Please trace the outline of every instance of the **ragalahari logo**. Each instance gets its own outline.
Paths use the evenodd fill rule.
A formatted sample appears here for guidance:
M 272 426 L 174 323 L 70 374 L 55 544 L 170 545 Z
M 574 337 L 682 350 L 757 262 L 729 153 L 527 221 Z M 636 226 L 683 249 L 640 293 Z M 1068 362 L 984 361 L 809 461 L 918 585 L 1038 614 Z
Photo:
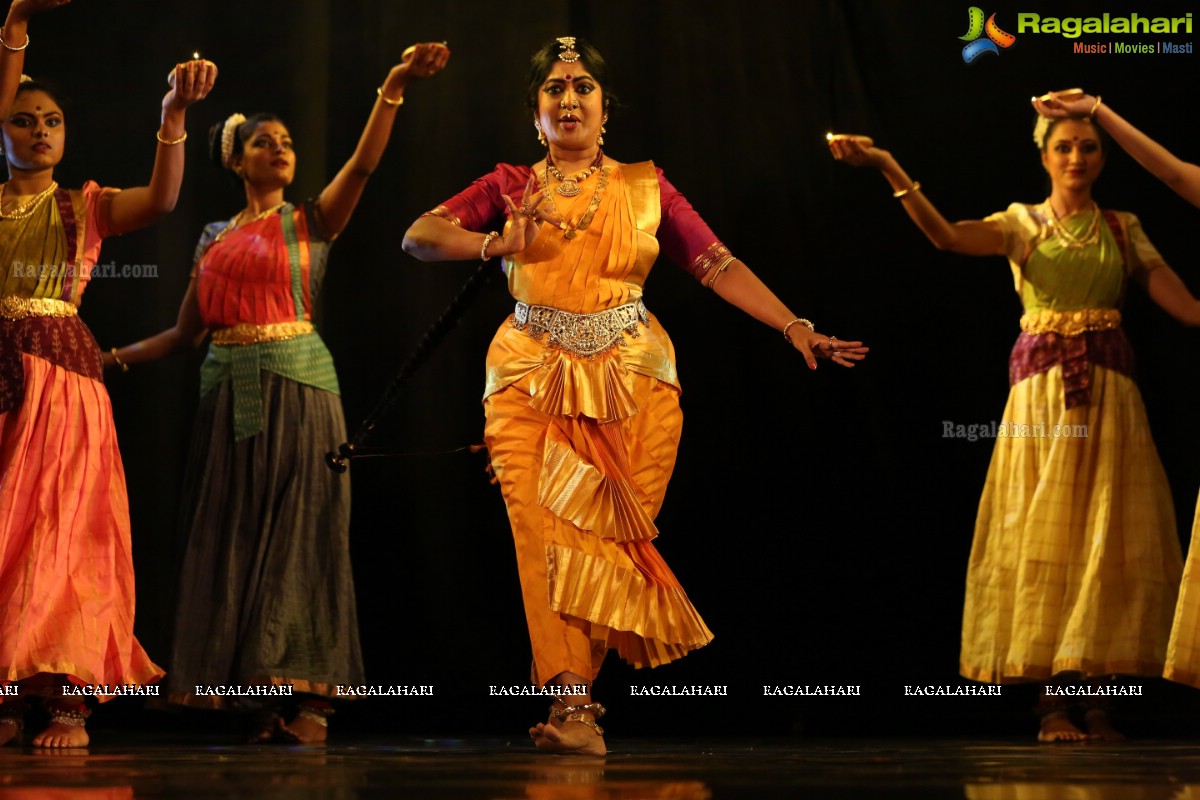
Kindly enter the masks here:
M 962 55 L 964 62 L 969 64 L 982 54 L 986 53 L 999 54 L 999 49 L 1011 47 L 1017 37 L 1000 29 L 995 21 L 994 13 L 984 21 L 984 13 L 981 8 L 972 6 L 969 10 L 969 25 L 967 33 L 958 38 L 969 43 L 963 48 Z M 986 32 L 988 38 L 979 38 Z

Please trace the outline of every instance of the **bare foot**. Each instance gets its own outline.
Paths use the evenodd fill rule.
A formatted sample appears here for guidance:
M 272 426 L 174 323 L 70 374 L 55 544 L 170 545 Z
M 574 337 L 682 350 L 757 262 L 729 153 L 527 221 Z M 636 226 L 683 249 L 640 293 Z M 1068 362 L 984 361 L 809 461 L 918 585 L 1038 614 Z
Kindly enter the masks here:
M 278 729 L 282 740 L 294 743 L 305 744 L 324 744 L 328 737 L 328 728 L 306 714 L 300 712 L 291 722 L 286 724 L 279 720 Z
M 559 726 L 552 723 L 539 723 L 530 729 L 529 733 L 539 751 L 550 753 L 596 756 L 605 756 L 607 751 L 603 737 L 589 725 L 576 721 L 567 721 Z
M 1100 709 L 1091 709 L 1085 715 L 1084 720 L 1089 738 L 1097 741 L 1118 742 L 1125 741 L 1127 737 L 1115 729 L 1107 712 Z
M 90 740 L 83 724 L 71 724 L 52 721 L 49 726 L 32 740 L 32 745 L 36 747 L 49 748 L 79 748 L 86 747 Z
M 1042 717 L 1040 729 L 1038 735 L 1038 741 L 1044 743 L 1086 741 L 1089 737 L 1071 722 L 1069 717 L 1064 713 L 1053 713 Z
M 19 739 L 23 726 L 19 717 L 0 717 L 0 747 Z
M 249 745 L 270 743 L 275 740 L 282 724 L 282 719 L 276 713 L 263 713 L 256 720 L 253 732 L 246 738 L 245 743 Z

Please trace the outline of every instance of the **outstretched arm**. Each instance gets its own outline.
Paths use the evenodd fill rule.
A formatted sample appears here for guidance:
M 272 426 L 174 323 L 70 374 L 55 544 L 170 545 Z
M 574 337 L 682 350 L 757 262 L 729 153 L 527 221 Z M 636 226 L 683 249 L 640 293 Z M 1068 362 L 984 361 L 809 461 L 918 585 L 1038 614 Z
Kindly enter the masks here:
M 1183 161 L 1123 118 L 1097 97 L 1085 94 L 1053 92 L 1031 101 L 1039 114 L 1052 118 L 1089 116 L 1107 131 L 1120 146 L 1148 171 L 1193 205 L 1200 207 L 1200 166 Z
M 1177 273 L 1164 263 L 1158 262 L 1134 273 L 1132 277 L 1145 289 L 1153 301 L 1171 316 L 1187 326 L 1200 326 L 1200 301 L 1194 297 Z
M 29 44 L 28 31 L 28 20 L 33 14 L 67 4 L 71 0 L 14 0 L 10 8 L 0 36 L 0 113 L 6 116 L 13 103 L 24 67 L 25 47 Z
M 894 159 L 890 152 L 874 147 L 864 147 L 854 139 L 837 139 L 829 141 L 829 147 L 835 159 L 856 166 L 871 166 L 881 171 L 911 219 L 937 248 L 967 255 L 998 255 L 1004 253 L 1004 237 L 997 224 L 983 220 L 974 220 L 952 223 L 948 222 Z
M 847 341 L 809 329 L 741 260 L 734 259 L 724 266 L 716 268 L 712 277 L 704 279 L 704 283 L 723 299 L 758 320 L 782 332 L 786 328 L 785 337 L 791 345 L 802 353 L 810 369 L 816 369 L 816 358 L 827 358 L 844 367 L 853 367 L 855 363 L 864 359 L 869 349 L 859 341 Z
M 378 165 L 390 136 L 398 107 L 403 101 L 404 92 L 411 79 L 430 77 L 445 67 L 451 53 L 444 44 L 424 43 L 414 46 L 402 62 L 392 68 L 378 92 L 378 97 L 354 153 L 321 194 L 318 203 L 320 215 L 326 228 L 324 232 L 327 236 L 334 237 L 345 228 L 359 200 L 368 179 Z
M 205 97 L 211 90 L 217 74 L 217 67 L 210 61 L 196 60 L 177 65 L 173 74 L 173 85 L 163 100 L 162 123 L 157 135 L 158 143 L 152 176 L 147 186 L 127 189 L 114 195 L 109 208 L 108 231 L 112 234 L 119 234 L 149 225 L 173 210 L 177 200 L 184 169 L 185 112 L 187 107 Z
M 115 359 L 113 350 L 106 351 L 102 354 L 104 367 L 111 367 L 119 363 L 129 365 L 150 362 L 199 345 L 206 333 L 199 309 L 195 278 L 190 281 L 182 303 L 174 326 L 146 339 L 115 349 Z

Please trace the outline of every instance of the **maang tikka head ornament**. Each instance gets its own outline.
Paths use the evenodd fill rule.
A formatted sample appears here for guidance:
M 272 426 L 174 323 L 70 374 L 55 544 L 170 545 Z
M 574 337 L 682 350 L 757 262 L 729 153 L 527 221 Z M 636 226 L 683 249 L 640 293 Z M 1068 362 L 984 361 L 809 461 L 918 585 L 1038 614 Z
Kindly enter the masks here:
M 559 44 L 561 51 L 557 57 L 562 61 L 568 63 L 573 63 L 579 59 L 580 55 L 575 49 L 576 37 L 569 36 L 567 37 L 560 37 L 556 40 Z

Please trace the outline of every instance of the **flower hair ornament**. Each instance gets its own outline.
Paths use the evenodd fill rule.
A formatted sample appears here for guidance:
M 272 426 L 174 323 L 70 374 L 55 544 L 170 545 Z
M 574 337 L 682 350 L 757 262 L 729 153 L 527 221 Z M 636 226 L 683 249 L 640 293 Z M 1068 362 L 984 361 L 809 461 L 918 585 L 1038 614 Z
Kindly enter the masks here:
M 1039 114 L 1033 132 L 1033 140 L 1040 151 L 1045 148 L 1045 140 L 1050 128 L 1052 122 L 1051 118 Z
M 231 168 L 230 165 L 233 153 L 234 141 L 238 127 L 246 121 L 246 117 L 240 113 L 234 113 L 225 120 L 222 130 L 221 147 L 221 164 L 227 169 Z
M 558 58 L 562 61 L 568 63 L 573 63 L 580 59 L 580 55 L 575 49 L 576 37 L 570 36 L 565 37 L 560 37 L 555 40 L 559 43 L 561 53 L 558 54 Z

